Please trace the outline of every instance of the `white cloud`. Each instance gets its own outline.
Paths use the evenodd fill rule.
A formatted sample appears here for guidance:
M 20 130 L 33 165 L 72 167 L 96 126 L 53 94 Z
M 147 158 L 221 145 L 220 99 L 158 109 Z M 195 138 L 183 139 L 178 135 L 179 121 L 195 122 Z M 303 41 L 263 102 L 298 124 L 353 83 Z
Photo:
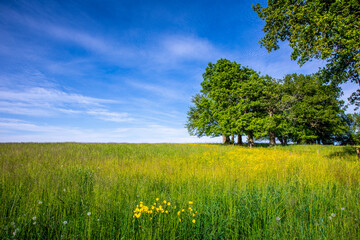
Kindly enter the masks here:
M 86 114 L 105 121 L 120 122 L 125 122 L 134 121 L 134 119 L 130 117 L 128 113 L 122 113 L 109 111 L 107 105 L 117 103 L 119 102 L 107 99 L 95 98 L 73 93 L 69 93 L 55 89 L 37 88 L 29 88 L 17 90 L 2 88 L 0 90 L 0 113 L 30 116 L 55 116 L 61 114 Z
M 171 35 L 163 38 L 161 42 L 160 46 L 163 50 L 161 55 L 165 55 L 165 59 L 174 58 L 185 60 L 205 60 L 205 61 L 210 59 L 215 55 L 219 54 L 219 52 L 209 41 L 205 39 L 201 39 L 193 36 L 181 35 Z
M 93 110 L 88 110 L 86 113 L 90 115 L 92 115 L 98 118 L 99 119 L 106 121 L 117 122 L 131 122 L 135 121 L 135 119 L 130 117 L 128 113 L 124 113 L 110 112 L 108 110 L 104 109 L 91 109 Z
M 104 103 L 115 103 L 115 101 L 106 99 L 102 99 L 84 96 L 79 94 L 69 93 L 62 91 L 54 89 L 50 89 L 35 87 L 32 88 L 13 91 L 15 90 L 5 89 L 4 88 L 0 89 L 0 100 L 14 101 L 21 102 L 31 102 L 32 104 L 37 103 L 66 103 L 88 105 L 100 105 Z
M 167 86 L 156 84 L 152 84 L 140 82 L 132 81 L 127 81 L 127 84 L 138 89 L 144 90 L 148 92 L 150 92 L 158 96 L 163 97 L 169 100 L 171 99 L 179 101 L 188 101 L 188 96 L 179 88 Z
M 78 128 L 62 126 L 40 125 L 25 121 L 16 119 L 0 118 L 0 132 L 10 132 L 10 134 L 4 135 L 0 135 L 0 142 L 65 142 L 117 142 L 140 143 L 159 143 L 163 142 L 176 143 L 197 142 L 204 143 L 221 143 L 221 138 L 199 138 L 189 136 L 185 128 L 173 128 L 165 126 L 152 124 L 144 127 L 134 128 L 98 129 L 99 130 L 92 129 Z

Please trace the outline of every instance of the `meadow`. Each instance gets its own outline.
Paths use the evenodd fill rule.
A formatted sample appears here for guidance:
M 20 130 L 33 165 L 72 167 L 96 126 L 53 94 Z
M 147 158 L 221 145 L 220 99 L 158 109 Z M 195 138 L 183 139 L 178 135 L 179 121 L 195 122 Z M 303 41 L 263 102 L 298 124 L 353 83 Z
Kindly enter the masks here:
M 0 239 L 360 239 L 360 163 L 357 159 L 355 149 L 350 147 L 312 145 L 308 146 L 263 147 L 259 146 L 254 148 L 205 144 L 91 144 L 69 143 L 2 143 L 0 149 Z

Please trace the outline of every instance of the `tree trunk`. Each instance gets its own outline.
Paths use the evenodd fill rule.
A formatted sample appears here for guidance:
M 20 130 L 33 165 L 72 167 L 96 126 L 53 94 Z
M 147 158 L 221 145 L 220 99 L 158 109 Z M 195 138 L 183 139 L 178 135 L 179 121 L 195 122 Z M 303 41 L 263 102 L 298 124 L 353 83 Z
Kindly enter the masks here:
M 285 135 L 283 138 L 283 145 L 287 145 L 287 137 Z
M 284 138 L 282 136 L 278 136 L 280 137 L 277 137 L 281 144 L 281 145 L 285 145 L 284 142 Z
M 254 146 L 254 142 L 253 133 L 252 132 L 248 132 L 248 143 L 250 148 Z
M 270 146 L 274 146 L 276 144 L 275 139 L 275 133 L 273 131 L 269 131 L 269 144 Z
M 233 144 L 235 143 L 234 136 L 233 134 L 231 137 L 230 143 Z
M 242 139 L 242 135 L 240 134 L 238 134 L 238 140 L 237 144 L 240 145 L 242 145 L 243 144 Z
M 229 144 L 230 140 L 229 136 L 227 136 L 223 135 L 223 144 Z

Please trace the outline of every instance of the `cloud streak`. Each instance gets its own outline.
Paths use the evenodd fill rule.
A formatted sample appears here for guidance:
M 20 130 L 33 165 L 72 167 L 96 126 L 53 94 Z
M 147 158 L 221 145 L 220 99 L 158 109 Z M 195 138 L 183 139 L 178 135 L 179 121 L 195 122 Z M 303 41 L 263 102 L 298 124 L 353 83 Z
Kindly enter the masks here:
M 4 88 L 0 89 L 0 113 L 4 113 L 16 115 L 35 116 L 45 116 L 49 117 L 64 114 L 76 115 L 85 114 L 105 121 L 118 122 L 127 122 L 134 121 L 134 119 L 130 117 L 128 113 L 121 113 L 109 111 L 106 106 L 109 104 L 115 104 L 119 102 L 113 100 L 90 97 L 73 93 L 69 93 L 55 89 L 37 88 L 31 88 L 19 90 L 13 90 Z
M 137 127 L 106 129 L 102 129 L 98 131 L 91 129 L 60 126 L 42 125 L 36 124 L 22 120 L 5 118 L 0 118 L 0 132 L 13 132 L 7 136 L 0 135 L 0 142 L 30 142 L 35 140 L 38 142 L 59 142 L 63 141 L 68 142 L 118 142 L 141 143 L 157 143 L 161 142 L 174 143 L 199 142 L 201 143 L 212 142 L 220 142 L 220 138 L 204 138 L 200 139 L 196 137 L 190 137 L 184 128 L 172 128 L 167 126 L 151 124 L 143 127 Z

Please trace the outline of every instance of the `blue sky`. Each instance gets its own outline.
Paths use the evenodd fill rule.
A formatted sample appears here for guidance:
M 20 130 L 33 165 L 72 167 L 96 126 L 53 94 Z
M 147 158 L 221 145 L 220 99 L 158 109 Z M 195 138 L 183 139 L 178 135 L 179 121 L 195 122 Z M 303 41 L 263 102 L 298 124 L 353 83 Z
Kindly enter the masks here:
M 5 0 L 0 3 L 0 142 L 59 142 L 66 141 L 91 142 L 221 142 L 219 138 L 199 138 L 189 136 L 184 126 L 186 122 L 186 114 L 191 104 L 191 97 L 199 92 L 203 73 L 208 63 L 224 57 L 279 79 L 289 73 L 315 73 L 322 62 L 309 62 L 301 68 L 294 62 L 290 61 L 291 49 L 284 43 L 278 51 L 268 53 L 258 43 L 263 34 L 261 30 L 264 25 L 250 6 L 259 1 L 139 1 L 135 0 L 123 1 L 91 1 L 37 1 Z M 352 92 L 355 85 L 348 84 L 343 86 L 344 98 Z

